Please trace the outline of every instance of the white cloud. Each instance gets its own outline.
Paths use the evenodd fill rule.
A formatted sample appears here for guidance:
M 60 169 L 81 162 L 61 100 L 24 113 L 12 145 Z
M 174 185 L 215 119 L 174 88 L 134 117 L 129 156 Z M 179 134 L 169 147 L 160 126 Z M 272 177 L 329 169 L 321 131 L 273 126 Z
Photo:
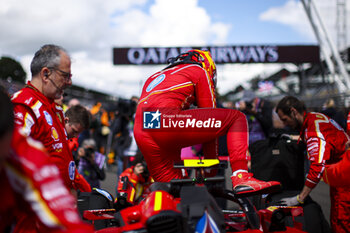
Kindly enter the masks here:
M 122 15 L 118 15 L 114 18 L 114 22 L 120 36 L 117 40 L 122 44 L 127 44 L 146 46 L 177 46 L 200 45 L 204 45 L 211 42 L 225 42 L 230 26 L 222 23 L 212 23 L 208 13 L 202 8 L 198 7 L 198 0 L 179 0 L 175 1 L 161 0 L 156 0 L 154 5 L 150 9 L 149 14 L 136 10 L 126 12 Z
M 71 53 L 73 60 L 72 69 L 74 83 L 85 87 L 107 92 L 117 96 L 129 97 L 133 95 L 139 95 L 140 85 L 152 72 L 158 71 L 159 67 L 126 66 L 112 66 L 112 48 L 119 46 L 167 46 L 200 45 L 219 43 L 225 43 L 230 26 L 221 22 L 216 23 L 212 21 L 206 10 L 198 6 L 198 0 L 156 0 L 150 7 L 148 11 L 142 11 L 148 0 L 125 0 L 121 1 L 109 0 L 92 0 L 88 1 L 78 0 L 71 1 L 67 0 L 55 1 L 29 0 L 24 1 L 16 0 L 6 0 L 1 3 L 0 16 L 0 29 L 1 33 L 0 48 L 0 55 L 9 55 L 19 60 L 29 75 L 29 66 L 31 58 L 36 50 L 45 43 L 53 43 L 61 45 Z
M 316 42 L 316 38 L 301 1 L 293 0 L 288 0 L 283 6 L 273 7 L 264 12 L 260 14 L 259 19 L 264 21 L 268 21 L 275 22 L 286 25 L 292 27 L 295 31 L 308 38 Z M 337 25 L 336 20 L 337 8 L 336 10 L 337 5 L 336 1 L 322 0 L 312 1 L 316 6 L 318 10 L 323 23 L 331 38 L 336 45 L 337 39 Z M 346 23 L 348 27 L 346 31 L 350 31 L 350 17 L 346 17 Z M 350 16 L 350 4 L 347 4 L 347 15 Z M 350 40 L 346 43 L 349 45 Z
M 110 18 L 113 13 L 120 11 L 125 10 L 131 7 L 145 4 L 146 0 L 125 0 L 121 1 L 105 0 L 101 5 L 101 1 L 95 0 L 88 1 L 80 0 L 70 1 L 68 0 L 54 1 L 30 0 L 26 1 L 14 0 L 12 1 L 2 1 L 0 13 L 0 29 L 2 33 L 0 44 L 0 53 L 15 53 L 20 55 L 32 53 L 45 43 L 56 43 L 61 45 L 71 52 L 80 51 L 98 52 L 99 49 L 103 49 L 110 45 L 113 40 L 113 36 L 110 32 Z
M 228 33 L 232 28 L 232 24 L 221 22 L 214 22 L 207 11 L 198 5 L 198 0 L 156 0 L 150 4 L 149 0 L 106 0 L 102 2 L 98 0 L 77 0 L 71 1 L 67 0 L 55 1 L 31 0 L 22 1 L 18 0 L 3 0 L 0 9 L 0 29 L 1 33 L 0 46 L 0 56 L 9 55 L 21 61 L 29 76 L 29 64 L 34 52 L 42 45 L 48 43 L 55 43 L 61 45 L 71 53 L 73 60 L 72 69 L 74 83 L 92 89 L 102 91 L 118 96 L 128 97 L 139 94 L 141 85 L 147 77 L 165 66 L 113 66 L 112 61 L 112 48 L 127 46 L 163 46 L 226 45 Z M 287 0 L 284 5 L 271 8 L 261 14 L 260 20 L 275 22 L 291 27 L 302 35 L 316 41 L 300 1 L 294 0 Z M 267 73 L 277 71 L 280 65 L 267 65 L 263 64 L 249 65 L 237 65 L 218 66 L 218 87 L 222 94 L 232 89 L 246 80 L 263 72 Z M 316 2 L 327 28 L 333 28 L 332 34 L 334 34 L 335 26 L 335 1 L 319 0 Z
M 73 57 L 74 58 L 72 66 L 73 78 L 73 82 L 78 85 L 86 87 L 87 89 L 91 89 L 109 93 L 118 96 L 129 97 L 133 95 L 140 95 L 142 80 L 154 73 L 157 67 L 139 67 L 135 68 L 135 66 L 115 66 L 110 62 L 92 60 L 88 58 L 87 54 L 83 53 L 79 54 L 74 54 Z
M 308 22 L 308 18 L 304 11 L 301 1 L 292 0 L 288 0 L 283 6 L 273 7 L 264 12 L 259 16 L 260 20 L 276 22 L 290 26 L 295 30 L 301 34 L 311 39 L 315 39 L 314 34 L 310 25 Z

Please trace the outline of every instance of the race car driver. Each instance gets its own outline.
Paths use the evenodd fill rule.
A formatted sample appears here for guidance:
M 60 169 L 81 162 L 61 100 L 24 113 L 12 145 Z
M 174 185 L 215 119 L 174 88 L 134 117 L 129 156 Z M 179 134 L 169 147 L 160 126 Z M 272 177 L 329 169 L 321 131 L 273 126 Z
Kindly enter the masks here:
M 168 182 L 173 179 L 180 179 L 187 176 L 182 171 L 173 167 L 175 161 L 181 161 L 181 148 L 203 143 L 204 157 L 208 159 L 217 157 L 217 137 L 227 134 L 227 141 L 231 167 L 233 173 L 231 177 L 234 189 L 237 193 L 262 192 L 267 192 L 280 186 L 279 182 L 265 182 L 257 180 L 248 172 L 247 163 L 248 136 L 247 123 L 244 114 L 236 110 L 216 108 L 216 97 L 215 93 L 216 77 L 216 66 L 209 51 L 191 50 L 174 58 L 169 59 L 170 65 L 164 69 L 150 76 L 145 83 L 142 92 L 135 116 L 134 135 L 137 143 L 147 163 L 151 175 L 156 182 Z M 188 109 L 192 105 L 196 105 L 196 109 Z
M 66 132 L 64 126 L 64 116 L 62 107 L 56 104 L 54 100 L 61 97 L 65 88 L 72 84 L 71 75 L 71 64 L 70 57 L 64 49 L 55 45 L 44 45 L 35 54 L 32 60 L 31 65 L 32 80 L 28 82 L 25 87 L 13 95 L 12 101 L 14 105 L 15 119 L 15 124 L 17 128 L 21 128 L 25 134 L 43 143 L 50 156 L 51 161 L 57 165 L 64 180 L 65 184 L 69 189 L 73 187 L 73 183 L 75 175 L 75 165 L 71 151 L 69 149 Z
M 0 208 L 0 232 L 93 232 L 93 228 L 83 223 L 75 207 L 75 199 L 64 185 L 59 173 L 58 168 L 50 162 L 42 144 L 25 135 L 18 129 L 13 130 L 14 126 L 13 109 L 10 99 L 3 91 L 0 92 L 0 182 L 2 190 L 0 194 L 1 203 Z M 31 218 L 36 224 L 24 222 L 18 223 L 18 216 L 27 216 L 31 216 Z
M 341 161 L 346 154 L 346 145 L 349 140 L 349 136 L 344 131 L 334 120 L 320 113 L 312 112 L 307 112 L 304 104 L 298 98 L 291 96 L 286 96 L 276 105 L 276 112 L 285 125 L 295 129 L 300 130 L 300 138 L 307 144 L 307 154 L 310 161 L 310 166 L 303 189 L 299 195 L 289 198 L 282 199 L 282 203 L 289 206 L 303 204 L 305 199 L 320 180 L 325 169 L 325 164 L 333 164 Z M 330 186 L 331 208 L 331 221 L 332 231 L 337 233 L 350 232 L 350 187 L 334 187 Z

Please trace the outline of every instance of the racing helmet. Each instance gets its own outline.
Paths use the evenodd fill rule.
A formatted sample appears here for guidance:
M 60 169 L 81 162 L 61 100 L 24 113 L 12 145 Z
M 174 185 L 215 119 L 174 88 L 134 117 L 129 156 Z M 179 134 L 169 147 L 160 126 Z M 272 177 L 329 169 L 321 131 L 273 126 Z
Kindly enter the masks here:
M 197 64 L 201 66 L 206 72 L 209 77 L 213 82 L 215 88 L 216 84 L 216 66 L 214 61 L 209 51 L 204 50 L 200 50 L 194 49 L 196 50 L 189 50 L 188 52 L 180 54 L 179 56 L 171 58 L 170 57 L 167 62 L 171 64 L 165 69 L 181 64 Z

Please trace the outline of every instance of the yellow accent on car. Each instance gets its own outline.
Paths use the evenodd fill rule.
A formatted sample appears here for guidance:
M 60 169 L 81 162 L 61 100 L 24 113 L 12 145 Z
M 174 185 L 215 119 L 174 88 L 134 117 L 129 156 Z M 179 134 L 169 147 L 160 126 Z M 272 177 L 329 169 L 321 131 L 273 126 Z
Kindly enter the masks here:
M 276 210 L 277 209 L 279 208 L 275 206 L 271 206 L 266 209 L 272 212 Z
M 219 164 L 219 160 L 217 159 L 201 159 L 203 160 L 195 159 L 187 159 L 185 160 L 184 161 L 184 166 L 187 167 L 210 167 Z
M 129 201 L 132 202 L 134 201 L 135 194 L 135 190 L 133 187 L 131 190 L 130 198 L 129 196 Z
M 155 200 L 154 207 L 154 211 L 158 211 L 161 210 L 162 202 L 162 192 L 157 191 L 155 194 Z

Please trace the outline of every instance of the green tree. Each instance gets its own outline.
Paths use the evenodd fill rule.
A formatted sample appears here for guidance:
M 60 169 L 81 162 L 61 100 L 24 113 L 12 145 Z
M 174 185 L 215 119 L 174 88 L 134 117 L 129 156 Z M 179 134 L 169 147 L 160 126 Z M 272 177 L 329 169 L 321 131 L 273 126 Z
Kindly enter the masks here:
M 9 57 L 1 57 L 0 62 L 0 79 L 8 80 L 10 78 L 11 80 L 19 82 L 24 84 L 26 79 L 26 73 L 23 68 L 21 64 L 15 60 Z

